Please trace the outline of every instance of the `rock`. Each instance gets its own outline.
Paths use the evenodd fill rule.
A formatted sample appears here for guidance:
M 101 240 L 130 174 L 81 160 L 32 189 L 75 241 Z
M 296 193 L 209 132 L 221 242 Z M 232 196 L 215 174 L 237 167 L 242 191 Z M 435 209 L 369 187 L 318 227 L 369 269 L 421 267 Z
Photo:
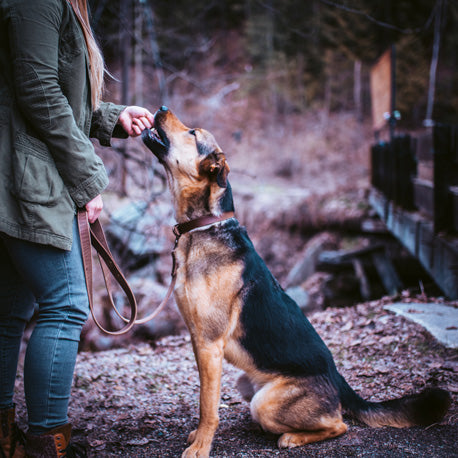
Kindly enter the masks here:
M 286 292 L 298 305 L 300 309 L 306 312 L 309 305 L 310 305 L 310 301 L 309 294 L 300 286 L 295 286 L 290 288 L 289 287 L 286 291 Z
M 105 335 L 95 324 L 91 317 L 83 329 L 80 346 L 80 350 L 101 351 L 124 346 L 136 341 L 155 340 L 164 336 L 177 334 L 186 328 L 176 305 L 172 294 L 162 311 L 152 320 L 144 324 L 135 324 L 128 333 L 118 336 Z M 151 314 L 166 296 L 169 284 L 165 286 L 156 281 L 152 275 L 148 276 L 149 268 L 144 268 L 136 274 L 129 276 L 128 281 L 136 299 L 138 308 L 137 319 L 141 319 Z M 97 291 L 95 298 L 95 313 L 98 320 L 105 329 L 112 330 L 121 329 L 125 324 L 118 316 L 110 304 L 106 290 L 102 288 L 101 292 Z M 130 315 L 130 309 L 127 305 L 127 299 L 121 290 L 117 289 L 113 291 L 114 301 L 120 313 L 128 319 Z
M 154 340 L 164 336 L 176 334 L 185 328 L 184 323 L 176 305 L 172 295 L 162 311 L 152 320 L 144 324 L 135 325 L 133 330 L 134 336 L 148 340 Z M 169 285 L 164 286 L 149 278 L 144 278 L 139 275 L 132 279 L 131 284 L 137 298 L 139 311 L 138 315 L 140 319 L 154 312 L 166 295 Z
M 329 282 L 332 277 L 330 274 L 318 272 L 311 275 L 300 287 L 306 291 L 308 295 L 309 301 L 307 311 L 308 312 L 320 310 L 324 310 L 326 303 L 326 295 L 325 291 L 327 283 Z

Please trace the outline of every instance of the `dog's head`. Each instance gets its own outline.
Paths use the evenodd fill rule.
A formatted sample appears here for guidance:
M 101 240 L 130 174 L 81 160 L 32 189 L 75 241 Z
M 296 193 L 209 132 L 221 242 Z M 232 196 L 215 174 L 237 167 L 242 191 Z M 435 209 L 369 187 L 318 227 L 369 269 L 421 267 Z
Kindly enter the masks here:
M 227 211 L 227 208 L 216 208 L 220 206 L 228 206 L 222 200 L 226 193 L 231 191 L 226 177 L 230 170 L 224 154 L 211 133 L 203 129 L 186 127 L 168 108 L 163 106 L 155 114 L 154 130 L 147 129 L 142 134 L 143 142 L 155 155 L 164 167 L 168 176 L 169 186 L 176 204 L 177 218 L 190 218 L 221 211 Z

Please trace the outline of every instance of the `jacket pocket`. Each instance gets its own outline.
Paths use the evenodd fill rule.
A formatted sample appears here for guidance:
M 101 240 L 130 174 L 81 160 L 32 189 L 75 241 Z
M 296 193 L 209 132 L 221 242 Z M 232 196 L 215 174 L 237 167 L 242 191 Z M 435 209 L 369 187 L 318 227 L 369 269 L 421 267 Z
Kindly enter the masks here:
M 62 197 L 64 185 L 53 160 L 46 145 L 39 140 L 26 134 L 18 132 L 14 142 L 13 165 L 13 194 L 22 201 L 47 206 L 54 206 Z

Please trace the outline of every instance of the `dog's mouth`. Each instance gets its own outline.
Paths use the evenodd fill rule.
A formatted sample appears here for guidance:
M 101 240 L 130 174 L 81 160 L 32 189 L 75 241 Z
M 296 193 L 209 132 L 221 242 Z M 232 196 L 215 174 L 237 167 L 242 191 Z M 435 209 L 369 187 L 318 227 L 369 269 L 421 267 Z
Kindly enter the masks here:
M 157 127 L 152 129 L 145 129 L 142 133 L 142 139 L 145 145 L 160 159 L 166 155 L 168 151 L 169 142 L 165 133 L 160 127 Z

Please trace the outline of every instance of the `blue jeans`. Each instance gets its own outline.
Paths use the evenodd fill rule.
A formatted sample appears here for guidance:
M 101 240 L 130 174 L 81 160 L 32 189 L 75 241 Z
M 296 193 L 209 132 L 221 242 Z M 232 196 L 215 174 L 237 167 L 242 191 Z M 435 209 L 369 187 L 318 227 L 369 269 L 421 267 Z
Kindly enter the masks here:
M 24 387 L 28 413 L 29 433 L 39 434 L 68 422 L 67 410 L 81 330 L 88 316 L 89 307 L 83 267 L 80 242 L 75 218 L 73 233 L 74 240 L 71 252 L 52 247 L 0 236 L 0 408 L 12 407 L 15 381 L 21 340 L 24 329 L 33 314 L 35 302 L 38 303 L 38 316 L 36 324 L 27 347 L 24 365 Z

